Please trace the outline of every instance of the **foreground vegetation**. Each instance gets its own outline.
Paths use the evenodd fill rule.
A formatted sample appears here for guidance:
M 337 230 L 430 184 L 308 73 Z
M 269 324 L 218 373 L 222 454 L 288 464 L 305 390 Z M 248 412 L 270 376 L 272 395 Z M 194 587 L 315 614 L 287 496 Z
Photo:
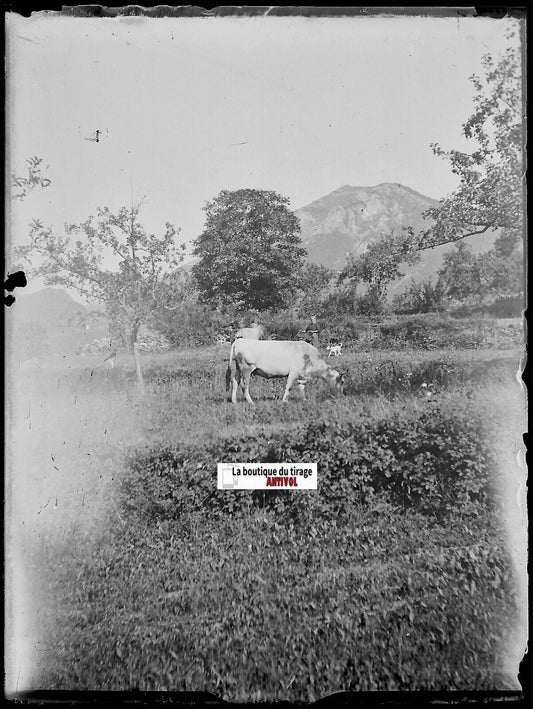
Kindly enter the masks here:
M 87 492 L 88 451 L 100 457 L 90 463 L 95 492 L 85 500 L 86 516 L 73 514 L 63 526 L 28 542 L 33 574 L 40 580 L 34 599 L 40 610 L 34 626 L 46 651 L 33 681 L 39 688 L 76 689 L 210 690 L 227 700 L 313 700 L 340 690 L 517 689 L 510 658 L 520 655 L 521 587 L 508 542 L 506 496 L 517 494 L 512 474 L 517 433 L 524 423 L 516 376 L 519 350 L 348 351 L 339 361 L 351 371 L 345 399 L 332 399 L 320 382 L 311 387 L 307 404 L 294 397 L 283 407 L 279 400 L 284 384 L 253 379 L 252 390 L 257 406 L 227 404 L 224 389 L 226 345 L 150 356 L 145 365 L 146 393 L 140 398 L 131 387 L 134 367 L 124 359 L 111 370 L 74 360 L 50 378 L 38 377 L 49 407 L 58 406 L 66 420 L 86 422 L 73 434 L 83 440 L 83 453 L 62 462 Z M 216 462 L 233 459 L 245 461 L 305 460 L 318 462 L 319 491 L 303 493 L 217 492 Z M 48 432 L 48 438 L 67 436 L 67 427 Z

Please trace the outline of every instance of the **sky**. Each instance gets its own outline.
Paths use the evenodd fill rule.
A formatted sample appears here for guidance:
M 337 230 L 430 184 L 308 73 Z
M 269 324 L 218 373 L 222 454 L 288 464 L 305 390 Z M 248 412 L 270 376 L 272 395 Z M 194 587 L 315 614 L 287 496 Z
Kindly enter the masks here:
M 181 228 L 179 240 L 188 243 L 203 231 L 204 205 L 221 191 L 243 188 L 270 189 L 287 196 L 295 210 L 345 185 L 370 186 L 385 182 L 398 182 L 436 199 L 452 192 L 457 183 L 447 163 L 433 154 L 429 144 L 465 150 L 471 147 L 461 134 L 461 127 L 472 111 L 473 88 L 469 76 L 482 72 L 481 58 L 487 51 L 497 55 L 506 45 L 505 30 L 513 20 L 482 18 L 386 17 L 325 18 L 77 18 L 46 14 L 26 18 L 10 13 L 7 17 L 7 140 L 8 170 L 24 175 L 26 159 L 35 155 L 43 158 L 52 186 L 11 204 L 9 231 L 14 244 L 24 243 L 33 217 L 59 230 L 65 222 L 80 222 L 104 205 L 116 210 L 145 198 L 141 219 L 149 230 L 161 234 L 167 221 Z M 89 139 L 101 130 L 99 143 Z

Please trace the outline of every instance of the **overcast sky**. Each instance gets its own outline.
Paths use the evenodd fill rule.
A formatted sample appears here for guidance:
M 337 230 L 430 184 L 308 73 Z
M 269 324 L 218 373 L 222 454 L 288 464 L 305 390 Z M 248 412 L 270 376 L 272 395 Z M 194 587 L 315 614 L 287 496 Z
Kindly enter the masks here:
M 414 17 L 313 19 L 299 18 L 194 18 L 162 19 L 134 18 L 90 19 L 43 16 L 25 18 L 10 14 L 7 23 L 8 75 L 8 154 L 11 170 L 23 175 L 25 159 L 37 154 L 48 164 L 52 187 L 13 205 L 11 232 L 15 241 L 24 241 L 28 223 L 34 216 L 57 227 L 86 218 L 100 205 L 116 209 L 147 196 L 142 218 L 148 228 L 160 231 L 167 220 L 182 228 L 181 238 L 188 242 L 203 230 L 202 206 L 222 190 L 243 188 L 272 189 L 290 198 L 291 208 L 299 208 L 346 184 L 367 186 L 396 181 L 436 199 L 453 190 L 457 182 L 447 163 L 433 156 L 430 143 L 461 149 L 469 147 L 461 136 L 461 126 L 472 110 L 473 88 L 467 77 L 481 71 L 481 56 L 487 52 L 498 53 L 505 45 L 504 30 L 512 20 Z M 99 143 L 89 140 L 97 129 L 103 133 Z

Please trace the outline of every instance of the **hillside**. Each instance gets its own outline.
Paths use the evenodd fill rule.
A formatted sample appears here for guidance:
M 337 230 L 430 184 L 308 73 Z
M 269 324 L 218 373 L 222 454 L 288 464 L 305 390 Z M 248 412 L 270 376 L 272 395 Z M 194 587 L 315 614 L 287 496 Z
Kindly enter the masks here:
M 429 224 L 422 218 L 422 213 L 430 207 L 436 205 L 435 201 L 401 185 L 389 183 L 385 183 L 372 187 L 359 187 L 345 186 L 294 212 L 300 218 L 302 241 L 308 251 L 309 261 L 336 269 L 342 268 L 348 253 L 359 255 L 364 252 L 369 243 L 392 231 L 399 233 L 402 226 L 412 226 L 418 230 Z
M 22 322 L 36 321 L 50 329 L 62 329 L 75 317 L 85 312 L 85 306 L 77 302 L 64 290 L 60 288 L 46 288 L 34 293 L 28 293 L 21 289 L 17 290 L 15 303 L 12 307 L 13 318 Z
M 62 288 L 46 288 L 34 293 L 29 293 L 17 288 L 16 301 L 5 314 L 7 341 L 12 343 L 13 353 L 22 358 L 41 356 L 50 353 L 65 354 L 74 353 L 94 339 L 109 336 L 109 325 L 100 305 L 84 305 L 76 301 Z
M 344 266 L 348 254 L 361 255 L 370 243 L 392 232 L 399 234 L 402 227 L 412 226 L 416 231 L 430 227 L 431 221 L 423 218 L 422 214 L 431 206 L 436 206 L 438 202 L 398 183 L 383 183 L 373 187 L 344 186 L 302 208 L 294 211 L 300 220 L 302 241 L 308 252 L 309 261 L 337 270 Z M 451 249 L 453 245 L 446 245 L 422 252 L 420 261 L 417 265 L 403 267 L 404 277 L 391 286 L 390 296 L 403 291 L 412 279 L 419 281 L 430 277 L 440 268 L 444 254 Z M 494 233 L 469 238 L 468 242 L 477 254 L 491 248 L 498 234 Z

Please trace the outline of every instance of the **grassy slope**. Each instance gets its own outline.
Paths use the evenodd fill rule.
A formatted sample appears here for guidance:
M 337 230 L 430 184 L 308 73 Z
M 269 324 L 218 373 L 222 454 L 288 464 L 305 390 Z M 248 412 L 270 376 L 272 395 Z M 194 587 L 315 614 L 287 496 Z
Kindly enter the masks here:
M 500 521 L 482 517 L 441 522 L 386 506 L 356 509 L 349 524 L 314 517 L 304 526 L 281 524 L 274 510 L 258 510 L 237 517 L 211 517 L 207 509 L 192 510 L 181 522 L 127 517 L 114 495 L 117 480 L 126 475 L 125 454 L 164 446 L 203 445 L 224 436 L 251 434 L 273 439 L 295 425 L 318 420 L 373 420 L 400 411 L 420 413 L 429 405 L 422 384 L 434 382 L 439 405 L 451 407 L 469 397 L 487 412 L 487 437 L 503 431 L 502 468 L 513 464 L 514 432 L 524 424 L 519 396 L 511 390 L 518 353 L 488 351 L 347 353 L 341 361 L 352 369 L 345 400 L 332 400 L 318 382 L 312 389 L 307 406 L 296 399 L 280 407 L 281 382 L 253 381 L 256 408 L 228 405 L 224 399 L 225 347 L 147 357 L 147 392 L 141 400 L 131 389 L 133 370 L 126 360 L 110 371 L 76 359 L 44 377 L 42 371 L 24 371 L 31 381 L 18 394 L 17 412 L 37 398 L 41 406 L 30 417 L 34 433 L 24 432 L 25 457 L 12 465 L 36 483 L 20 508 L 29 530 L 23 538 L 29 578 L 40 580 L 28 593 L 38 645 L 47 652 L 34 657 L 33 687 L 75 689 L 207 689 L 231 699 L 312 699 L 342 689 L 444 689 L 507 688 L 515 685 L 505 670 L 517 623 L 517 588 Z M 42 505 L 56 488 L 61 493 L 58 508 Z M 42 478 L 42 464 L 53 453 L 53 467 Z M 16 421 L 21 431 L 27 422 L 22 414 Z

